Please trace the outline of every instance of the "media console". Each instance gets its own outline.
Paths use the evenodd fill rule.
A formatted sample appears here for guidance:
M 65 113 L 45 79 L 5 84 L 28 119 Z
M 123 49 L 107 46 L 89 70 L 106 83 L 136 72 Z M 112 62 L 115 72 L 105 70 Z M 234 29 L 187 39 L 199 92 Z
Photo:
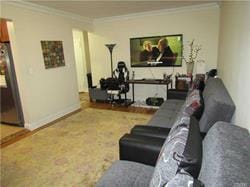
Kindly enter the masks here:
M 162 85 L 166 85 L 166 100 L 167 98 L 167 93 L 169 88 L 169 84 L 170 85 L 172 89 L 172 79 L 166 79 L 168 80 L 160 79 L 134 79 L 126 81 L 130 84 L 132 84 L 132 102 L 133 104 L 135 100 L 134 99 L 134 85 L 137 84 L 149 84 Z

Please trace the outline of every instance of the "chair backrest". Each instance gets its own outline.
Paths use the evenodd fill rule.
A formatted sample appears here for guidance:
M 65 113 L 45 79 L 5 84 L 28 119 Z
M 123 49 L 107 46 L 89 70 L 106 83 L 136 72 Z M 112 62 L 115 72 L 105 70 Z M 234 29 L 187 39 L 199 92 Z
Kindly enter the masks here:
M 125 62 L 121 61 L 119 61 L 117 65 L 117 67 L 113 72 L 114 77 L 119 78 L 117 79 L 121 82 L 119 83 L 123 83 L 127 81 L 128 79 L 129 81 L 129 72 L 126 66 Z
M 243 186 L 249 186 L 246 184 L 250 184 L 250 179 L 249 175 L 250 171 L 250 164 L 249 160 L 250 156 L 250 139 L 248 130 L 235 125 L 224 122 L 217 122 L 209 131 L 203 141 L 203 150 L 202 167 L 200 173 L 199 179 L 203 182 L 205 186 Z
M 121 88 L 123 92 L 128 92 L 129 90 L 129 84 L 127 82 L 129 79 L 129 72 L 126 66 L 125 62 L 121 61 L 119 61 L 117 65 L 117 67 L 113 72 L 113 76 L 118 79 L 120 87 Z

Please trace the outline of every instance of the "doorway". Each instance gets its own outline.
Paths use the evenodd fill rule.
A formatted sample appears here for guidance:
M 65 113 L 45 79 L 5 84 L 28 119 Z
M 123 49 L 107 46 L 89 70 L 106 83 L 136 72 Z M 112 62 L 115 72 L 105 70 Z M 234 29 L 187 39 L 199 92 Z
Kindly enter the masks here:
M 73 35 L 74 51 L 75 55 L 76 69 L 78 85 L 78 91 L 79 93 L 84 92 L 88 92 L 87 74 L 87 66 L 86 51 L 86 47 L 84 41 L 85 40 L 84 36 L 84 32 L 80 30 L 74 29 L 73 30 Z
M 10 29 L 14 27 L 11 26 L 13 25 L 12 21 L 5 19 L 0 19 L 1 26 L 0 33 L 0 78 L 1 100 L 1 124 L 8 124 L 23 127 L 24 125 L 24 121 L 21 102 L 19 94 L 19 91 L 17 82 L 15 69 L 14 62 L 12 54 L 11 41 L 10 43 L 11 38 Z

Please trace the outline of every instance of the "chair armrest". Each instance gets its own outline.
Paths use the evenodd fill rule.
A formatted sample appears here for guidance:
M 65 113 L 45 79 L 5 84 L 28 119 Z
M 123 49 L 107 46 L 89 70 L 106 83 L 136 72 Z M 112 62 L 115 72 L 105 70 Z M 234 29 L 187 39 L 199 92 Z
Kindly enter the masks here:
M 151 137 L 138 135 L 130 134 L 126 134 L 120 139 L 119 144 L 120 161 L 121 160 L 125 160 L 137 162 L 142 163 L 148 165 L 155 166 L 159 154 L 162 146 L 165 140 L 166 139 Z
M 185 100 L 187 96 L 188 92 L 187 90 L 181 90 L 173 89 L 169 89 L 167 93 L 167 99 L 174 99 Z
M 168 135 L 171 129 L 169 128 L 158 127 L 145 125 L 135 125 L 131 130 L 131 134 L 147 136 L 152 137 L 161 138 L 165 139 Z

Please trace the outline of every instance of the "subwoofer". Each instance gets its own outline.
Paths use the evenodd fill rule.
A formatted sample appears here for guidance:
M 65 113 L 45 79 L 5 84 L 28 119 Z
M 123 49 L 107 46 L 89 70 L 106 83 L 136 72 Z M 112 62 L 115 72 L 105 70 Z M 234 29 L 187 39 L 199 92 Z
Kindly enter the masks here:
M 164 99 L 160 97 L 148 97 L 146 100 L 146 104 L 152 106 L 161 106 L 164 101 Z

